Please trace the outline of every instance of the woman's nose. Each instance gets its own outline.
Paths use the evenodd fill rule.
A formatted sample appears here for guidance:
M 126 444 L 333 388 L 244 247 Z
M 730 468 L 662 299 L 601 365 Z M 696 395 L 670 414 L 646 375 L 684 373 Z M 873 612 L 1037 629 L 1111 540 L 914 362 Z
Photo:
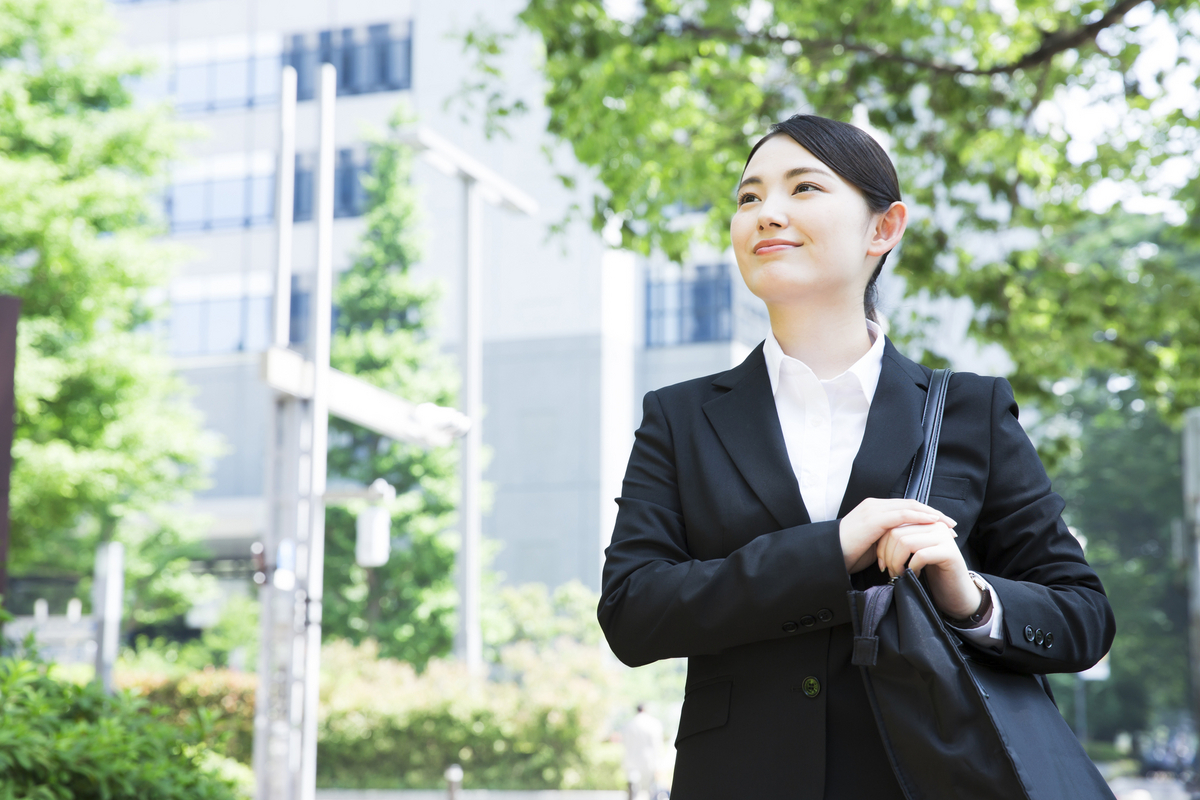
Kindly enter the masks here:
M 771 227 L 786 227 L 787 223 L 787 217 L 777 205 L 765 201 L 760 208 L 757 222 L 759 230 L 764 230 Z
M 759 231 L 772 227 L 785 227 L 789 224 L 784 205 L 780 198 L 772 194 L 768 194 L 759 205 L 758 226 Z

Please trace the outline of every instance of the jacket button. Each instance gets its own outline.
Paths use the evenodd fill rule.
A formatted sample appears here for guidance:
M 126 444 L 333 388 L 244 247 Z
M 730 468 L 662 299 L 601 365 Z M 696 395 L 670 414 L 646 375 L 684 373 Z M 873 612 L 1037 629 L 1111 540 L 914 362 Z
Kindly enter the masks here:
M 815 625 L 816 621 L 814 617 L 810 615 L 806 615 L 800 618 L 800 623 L 806 627 L 811 627 Z
M 1029 625 L 1026 625 L 1023 632 L 1025 638 L 1027 642 L 1033 642 L 1035 635 L 1033 628 Z
M 807 697 L 814 698 L 819 695 L 821 688 L 818 678 L 811 676 L 804 678 L 802 685 L 802 690 Z
M 833 618 L 833 613 L 828 609 L 822 609 L 817 612 L 817 617 L 820 622 L 825 623 L 830 622 Z
M 1036 644 L 1042 645 L 1045 637 L 1043 632 L 1040 628 L 1035 631 L 1034 639 Z
M 1045 634 L 1044 647 L 1048 649 L 1052 647 L 1053 643 L 1053 635 L 1050 631 Z
M 793 633 L 798 630 L 798 626 L 796 622 L 792 621 L 788 621 L 783 624 L 782 629 L 787 633 Z

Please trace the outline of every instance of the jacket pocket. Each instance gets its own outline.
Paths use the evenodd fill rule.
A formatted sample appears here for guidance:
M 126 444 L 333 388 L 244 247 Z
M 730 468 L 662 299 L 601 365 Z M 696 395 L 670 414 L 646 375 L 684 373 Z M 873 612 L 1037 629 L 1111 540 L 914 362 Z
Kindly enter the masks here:
M 728 720 L 732 681 L 723 681 L 703 685 L 692 690 L 686 694 L 681 713 L 676 745 L 687 737 L 700 732 L 723 726 Z
M 965 501 L 968 497 L 970 486 L 970 480 L 966 478 L 942 476 L 934 474 L 930 493 L 931 497 L 939 497 L 959 501 Z M 891 492 L 891 497 L 898 498 L 903 497 L 903 489 Z
M 962 501 L 967 499 L 970 487 L 970 482 L 968 478 L 950 477 L 946 476 L 940 477 L 935 475 L 931 485 L 931 496 L 935 496 Z

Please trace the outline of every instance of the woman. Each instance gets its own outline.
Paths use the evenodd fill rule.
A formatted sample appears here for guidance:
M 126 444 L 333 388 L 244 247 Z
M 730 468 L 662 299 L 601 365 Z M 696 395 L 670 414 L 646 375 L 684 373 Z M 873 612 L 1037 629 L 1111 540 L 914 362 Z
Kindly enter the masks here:
M 931 371 L 902 356 L 874 322 L 875 280 L 908 223 L 894 167 L 875 140 L 850 125 L 803 114 L 778 124 L 751 151 L 738 190 L 730 237 L 743 279 L 768 308 L 772 332 L 741 366 L 647 394 L 605 563 L 599 621 L 615 654 L 631 667 L 674 656 L 689 658 L 687 686 L 678 735 L 673 797 L 682 800 L 747 797 L 848 800 L 900 800 L 904 797 L 889 767 L 857 667 L 850 666 L 852 637 L 846 592 L 886 581 L 908 566 L 924 574 L 938 609 L 984 657 L 1027 673 L 1076 672 L 1097 662 L 1111 645 L 1115 623 L 1104 590 L 1060 516 L 1063 506 L 1020 424 L 1008 381 L 958 372 L 951 379 L 929 506 L 901 498 L 921 435 L 921 416 Z

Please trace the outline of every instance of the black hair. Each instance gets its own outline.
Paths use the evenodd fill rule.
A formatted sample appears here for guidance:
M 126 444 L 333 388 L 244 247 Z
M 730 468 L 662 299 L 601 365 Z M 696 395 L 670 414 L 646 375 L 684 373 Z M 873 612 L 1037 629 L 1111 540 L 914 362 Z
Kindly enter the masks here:
M 893 163 L 878 142 L 864 131 L 850 124 L 814 115 L 798 114 L 772 126 L 769 132 L 755 144 L 747 158 L 747 166 L 759 148 L 768 140 L 779 134 L 786 135 L 806 149 L 843 179 L 859 190 L 872 213 L 882 213 L 901 198 L 898 177 Z M 880 259 L 866 287 L 864 298 L 864 312 L 871 321 L 877 321 L 876 307 L 878 299 L 877 281 L 888 253 L 885 253 Z

